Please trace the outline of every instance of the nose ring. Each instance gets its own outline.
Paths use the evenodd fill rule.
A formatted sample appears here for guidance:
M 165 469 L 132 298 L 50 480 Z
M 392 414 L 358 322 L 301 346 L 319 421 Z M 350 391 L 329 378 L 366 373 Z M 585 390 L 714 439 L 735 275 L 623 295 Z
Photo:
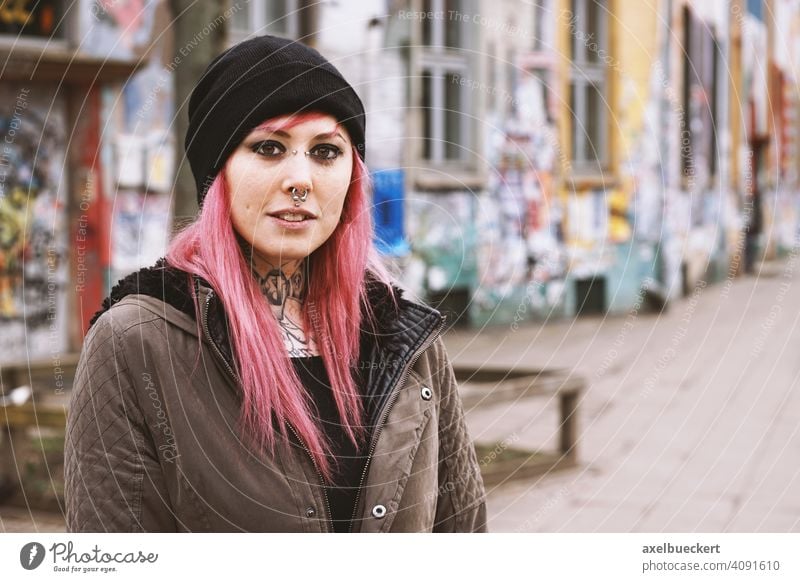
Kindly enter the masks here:
M 295 187 L 291 187 L 289 191 L 291 195 L 292 200 L 297 208 L 300 204 L 306 202 L 308 194 L 308 189 L 303 189 L 302 194 L 298 194 L 298 189 Z

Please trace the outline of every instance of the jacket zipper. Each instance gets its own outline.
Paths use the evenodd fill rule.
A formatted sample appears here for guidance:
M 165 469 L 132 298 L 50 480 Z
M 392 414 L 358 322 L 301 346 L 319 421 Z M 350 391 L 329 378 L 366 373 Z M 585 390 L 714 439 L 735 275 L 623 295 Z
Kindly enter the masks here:
M 321 486 L 327 512 L 327 522 L 330 527 L 330 532 L 335 532 L 332 516 L 332 512 L 327 494 L 323 477 L 311 453 L 291 423 L 287 423 L 289 427 L 297 439 L 308 455 L 317 473 Z
M 368 455 L 361 477 L 356 495 L 354 507 L 349 531 L 352 533 L 357 515 L 361 492 L 380 434 L 391 409 L 399 395 L 398 386 L 402 386 L 416 361 L 421 355 L 439 337 L 447 319 L 443 318 L 436 328 L 429 336 L 418 350 L 414 354 L 405 367 L 401 376 L 392 387 L 392 393 L 389 400 L 385 405 L 381 413 L 379 422 L 372 437 Z
M 241 383 L 237 374 L 232 369 L 211 335 L 208 326 L 208 313 L 211 299 L 213 298 L 214 292 L 212 289 L 208 294 L 204 305 L 203 328 L 207 338 L 213 347 L 220 360 L 224 363 L 225 367 L 236 384 L 240 385 Z
M 204 305 L 203 328 L 207 338 L 213 347 L 220 360 L 224 363 L 225 367 L 236 384 L 240 386 L 241 382 L 238 376 L 230 366 L 211 335 L 208 326 L 208 313 L 211 300 L 215 292 L 212 289 L 208 294 Z M 333 526 L 332 513 L 325 487 L 324 479 L 310 451 L 291 423 L 287 423 L 289 427 L 307 454 L 318 476 L 322 491 L 327 511 L 327 521 L 331 532 L 335 531 Z

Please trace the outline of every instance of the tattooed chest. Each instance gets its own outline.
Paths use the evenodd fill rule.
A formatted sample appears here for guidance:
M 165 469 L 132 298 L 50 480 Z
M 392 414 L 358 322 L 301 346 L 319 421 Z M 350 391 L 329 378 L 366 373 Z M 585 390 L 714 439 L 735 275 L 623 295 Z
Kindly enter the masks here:
M 316 344 L 312 334 L 306 332 L 299 324 L 288 317 L 283 317 L 279 322 L 284 344 L 291 357 L 305 357 L 319 355 Z

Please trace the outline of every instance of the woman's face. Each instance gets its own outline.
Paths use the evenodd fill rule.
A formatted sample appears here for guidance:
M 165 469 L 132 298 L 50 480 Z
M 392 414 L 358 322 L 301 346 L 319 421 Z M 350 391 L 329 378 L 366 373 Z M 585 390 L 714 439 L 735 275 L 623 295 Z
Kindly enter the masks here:
M 230 157 L 225 168 L 225 177 L 231 203 L 232 222 L 236 231 L 253 249 L 254 266 L 259 270 L 306 258 L 326 241 L 338 226 L 346 195 L 350 185 L 353 161 L 353 152 L 348 134 L 331 115 L 321 115 L 285 128 L 288 116 L 275 118 L 250 133 Z M 306 200 L 297 206 L 292 196 L 293 189 L 299 198 L 306 189 Z

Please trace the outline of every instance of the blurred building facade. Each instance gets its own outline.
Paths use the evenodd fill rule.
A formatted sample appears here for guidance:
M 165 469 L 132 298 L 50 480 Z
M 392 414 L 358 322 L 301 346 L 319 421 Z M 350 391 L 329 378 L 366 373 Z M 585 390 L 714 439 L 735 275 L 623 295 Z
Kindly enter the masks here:
M 797 78 L 799 6 L 789 0 L 543 0 L 377 1 L 361 3 L 324 3 L 317 14 L 312 43 L 334 60 L 356 84 L 369 110 L 368 162 L 376 178 L 376 223 L 401 222 L 402 228 L 388 231 L 387 254 L 399 254 L 405 284 L 468 324 L 511 323 L 588 313 L 621 313 L 666 305 L 702 284 L 725 281 L 752 267 L 759 257 L 787 253 L 795 246 L 798 223 L 798 101 Z M 390 206 L 387 200 L 402 196 L 402 204 Z
M 368 110 L 367 160 L 375 186 L 374 210 L 381 251 L 397 267 L 406 286 L 469 325 L 507 324 L 587 313 L 623 313 L 669 302 L 690 292 L 700 282 L 723 281 L 742 272 L 756 256 L 786 254 L 795 244 L 798 211 L 799 113 L 796 66 L 800 57 L 800 10 L 791 0 L 374 0 L 334 2 L 232 0 L 185 46 L 175 47 L 169 4 L 164 0 L 81 0 L 77 3 L 39 2 L 26 9 L 0 11 L 0 52 L 3 58 L 0 175 L 0 363 L 52 357 L 79 349 L 83 329 L 114 280 L 161 257 L 167 242 L 176 158 L 174 72 L 202 37 L 223 26 L 230 45 L 253 34 L 272 33 L 302 40 L 328 56 L 358 90 Z
M 173 58 L 166 2 L 83 0 L 72 3 L 52 1 L 5 3 L 0 10 L 0 94 L 0 130 L 1 136 L 0 179 L 0 365 L 41 361 L 58 367 L 60 360 L 79 348 L 86 325 L 114 278 L 158 257 L 167 241 L 174 147 L 169 132 L 173 107 L 170 65 Z
M 426 137 L 425 106 L 466 112 L 458 118 L 476 126 L 474 147 L 455 130 L 442 141 L 467 145 L 450 151 L 475 172 L 464 177 L 440 164 L 454 162 L 446 156 L 426 166 L 427 150 L 407 158 L 408 166 L 424 169 L 410 173 L 408 234 L 414 248 L 410 270 L 423 274 L 416 285 L 432 300 L 443 298 L 471 324 L 514 322 L 587 313 L 621 313 L 665 305 L 703 283 L 721 282 L 742 272 L 756 257 L 789 252 L 796 242 L 798 199 L 797 106 L 798 8 L 797 3 L 660 0 L 568 0 L 548 2 L 488 2 L 461 6 L 421 3 L 426 16 L 409 15 L 423 36 L 411 41 L 423 53 L 410 66 L 412 104 Z M 426 29 L 440 14 L 444 27 L 466 25 L 473 46 L 458 50 L 480 56 L 466 74 L 451 71 L 450 84 L 468 89 L 441 104 L 413 90 L 414 79 L 425 81 Z M 409 136 L 420 135 L 411 114 Z M 437 183 L 432 174 L 451 179 L 451 184 Z

